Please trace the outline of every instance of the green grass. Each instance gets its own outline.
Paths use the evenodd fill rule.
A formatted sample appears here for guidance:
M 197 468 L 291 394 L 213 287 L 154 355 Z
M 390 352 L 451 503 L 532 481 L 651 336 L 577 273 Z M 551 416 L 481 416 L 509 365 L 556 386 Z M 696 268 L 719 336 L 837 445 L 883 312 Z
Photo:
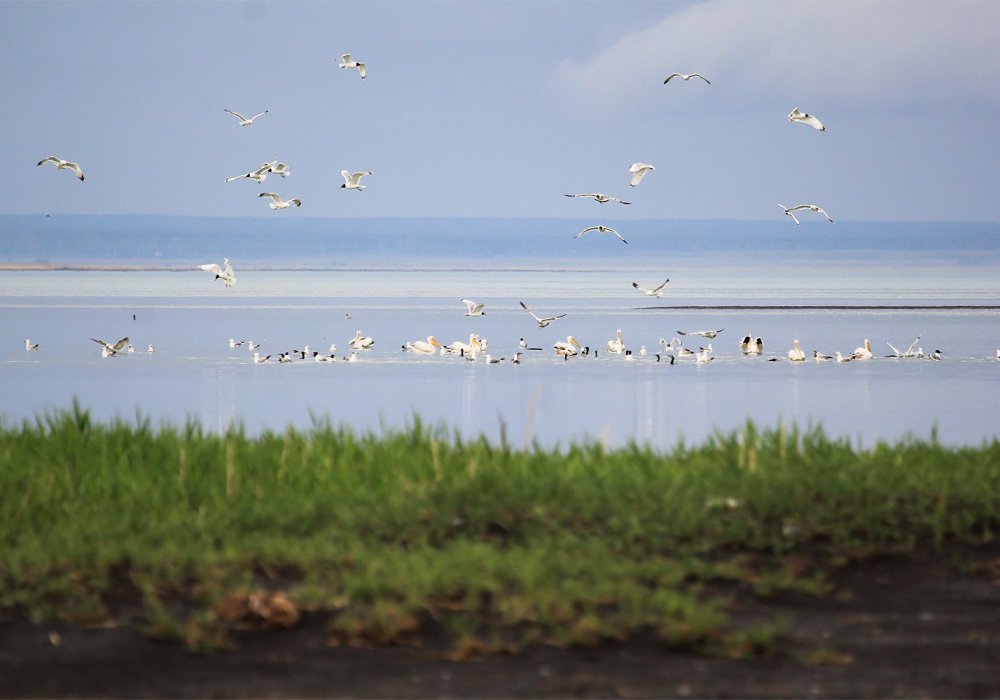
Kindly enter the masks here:
M 458 655 L 516 650 L 526 644 L 588 645 L 638 634 L 653 635 L 671 646 L 731 654 L 766 653 L 782 624 L 737 630 L 726 617 L 726 586 L 747 585 L 764 597 L 791 590 L 822 596 L 833 566 L 860 557 L 990 541 L 1000 521 L 1000 442 L 958 449 L 915 438 L 862 450 L 813 430 L 746 428 L 664 453 L 635 445 L 611 451 L 594 444 L 525 452 L 482 440 L 468 441 L 418 423 L 406 431 L 366 436 L 320 424 L 309 430 L 248 436 L 239 427 L 219 436 L 196 425 L 154 427 L 148 422 L 100 424 L 78 408 L 14 426 L 0 426 L 0 617 L 100 622 L 123 589 L 132 590 L 151 634 L 184 640 L 192 649 L 224 646 L 230 627 L 294 624 L 271 610 L 272 605 L 332 613 L 331 643 L 370 645 L 416 641 L 431 625 L 444 632 Z M 284 593 L 289 604 L 267 597 Z

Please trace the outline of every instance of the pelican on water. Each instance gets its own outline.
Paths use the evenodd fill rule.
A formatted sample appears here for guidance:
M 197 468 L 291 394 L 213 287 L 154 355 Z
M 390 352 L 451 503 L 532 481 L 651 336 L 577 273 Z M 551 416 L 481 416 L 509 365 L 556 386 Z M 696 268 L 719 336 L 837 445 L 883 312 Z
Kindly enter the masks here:
M 115 355 L 129 344 L 129 337 L 124 337 L 118 341 L 113 345 L 103 340 L 99 339 L 91 338 L 92 341 L 102 346 L 102 356 L 107 357 Z
M 441 343 L 432 335 L 427 337 L 426 341 L 420 340 L 409 342 L 404 346 L 404 350 L 425 354 L 431 354 L 435 353 L 437 348 L 443 347 Z
M 356 330 L 356 333 L 354 337 L 348 341 L 349 346 L 354 350 L 370 349 L 374 344 L 374 340 L 370 337 L 363 337 L 360 330 Z
M 798 339 L 793 340 L 793 348 L 788 352 L 788 356 L 789 360 L 794 361 L 804 361 L 806 358 L 805 352 L 801 350 Z

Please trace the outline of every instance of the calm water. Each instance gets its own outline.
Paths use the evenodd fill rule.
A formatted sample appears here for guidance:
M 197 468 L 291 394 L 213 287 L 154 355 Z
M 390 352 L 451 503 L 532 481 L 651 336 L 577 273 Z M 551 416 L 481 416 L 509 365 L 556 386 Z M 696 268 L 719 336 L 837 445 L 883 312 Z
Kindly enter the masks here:
M 510 442 L 555 445 L 588 438 L 618 445 L 634 440 L 666 447 L 739 426 L 750 417 L 767 427 L 781 421 L 820 425 L 867 445 L 879 439 L 928 435 L 934 426 L 944 442 L 974 444 L 997 436 L 1000 311 L 993 309 L 936 309 L 927 307 L 1000 305 L 1000 274 L 989 266 L 966 269 L 934 265 L 824 265 L 724 266 L 690 256 L 665 272 L 660 267 L 630 271 L 514 270 L 467 272 L 457 270 L 296 272 L 238 271 L 237 286 L 228 291 L 201 272 L 94 272 L 0 273 L 0 323 L 6 339 L 0 353 L 0 413 L 15 421 L 69 405 L 74 398 L 101 417 L 144 415 L 177 423 L 191 418 L 219 431 L 237 420 L 251 430 L 308 427 L 318 416 L 363 430 L 405 426 L 418 414 L 427 422 L 498 439 L 503 425 Z M 333 341 L 342 355 L 357 328 L 377 342 L 358 362 L 253 365 L 245 349 L 229 350 L 227 338 L 254 339 L 269 354 L 304 346 L 322 351 Z M 520 337 L 545 351 L 526 352 L 523 365 L 472 363 L 457 357 L 418 356 L 400 351 L 402 343 L 432 334 L 443 342 L 466 340 L 472 331 L 488 339 L 490 354 L 512 358 Z M 848 363 L 789 363 L 785 355 L 796 337 L 805 349 L 849 353 L 869 337 L 877 356 L 889 351 L 882 339 L 904 348 L 919 334 L 924 352 L 941 349 L 944 361 L 880 359 Z M 726 328 L 713 342 L 715 360 L 707 366 L 683 359 L 673 366 L 656 362 L 657 339 L 704 328 Z M 566 362 L 551 355 L 551 344 L 569 334 L 600 353 Z M 113 341 L 127 335 L 138 350 L 134 355 L 103 359 L 91 337 Z M 780 363 L 741 356 L 737 342 L 747 333 L 764 338 L 766 357 L 780 357 Z M 648 355 L 629 361 L 604 351 L 618 328 L 635 354 L 645 345 Z M 847 309 L 833 308 L 669 308 L 681 306 L 840 306 L 845 304 L 912 308 Z M 516 304 L 521 299 L 539 313 L 569 314 L 542 330 Z M 654 286 L 668 276 L 672 279 L 662 300 L 641 297 L 630 285 Z M 487 317 L 465 318 L 461 296 L 487 303 Z M 41 344 L 39 351 L 24 352 L 25 337 Z M 697 350 L 702 338 L 685 343 Z

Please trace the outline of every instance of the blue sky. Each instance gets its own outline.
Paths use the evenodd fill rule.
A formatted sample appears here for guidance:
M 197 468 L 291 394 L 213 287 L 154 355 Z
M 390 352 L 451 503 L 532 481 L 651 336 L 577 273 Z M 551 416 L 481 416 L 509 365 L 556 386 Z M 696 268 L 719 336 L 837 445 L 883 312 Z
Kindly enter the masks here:
M 1000 169 L 999 3 L 705 2 L 427 2 L 1 2 L 0 9 L 3 168 L 0 173 L 0 213 L 156 214 L 270 217 L 486 216 L 699 219 L 784 219 L 775 203 L 815 202 L 843 220 L 998 221 Z M 288 180 L 222 182 L 276 156 L 293 167 Z M 34 163 L 51 154 L 82 163 L 88 181 Z M 256 193 L 269 190 L 304 201 L 300 210 L 271 212 Z M 340 190 L 342 169 L 375 171 L 364 192 Z M 567 199 L 562 193 L 597 191 L 631 200 L 631 207 Z M 829 129 L 824 134 L 785 118 L 794 106 L 820 117 Z M 657 167 L 634 191 L 627 186 L 627 167 L 638 160 Z M 338 68 L 335 61 L 345 51 L 368 63 L 368 79 Z M 254 126 L 241 129 L 223 108 L 251 114 L 270 109 Z M 672 71 L 704 73 L 713 83 L 662 81 Z

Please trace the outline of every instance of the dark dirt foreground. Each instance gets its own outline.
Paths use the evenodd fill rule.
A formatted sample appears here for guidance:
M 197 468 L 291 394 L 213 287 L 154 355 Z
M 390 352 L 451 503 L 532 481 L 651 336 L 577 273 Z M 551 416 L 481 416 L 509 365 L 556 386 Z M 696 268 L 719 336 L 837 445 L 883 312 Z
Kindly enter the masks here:
M 851 565 L 834 577 L 835 591 L 820 598 L 788 593 L 762 601 L 745 592 L 736 594 L 733 617 L 747 621 L 783 615 L 789 623 L 787 638 L 767 657 L 733 660 L 671 651 L 653 640 L 634 640 L 580 651 L 538 647 L 515 657 L 494 656 L 457 663 L 443 659 L 442 648 L 429 638 L 423 648 L 399 647 L 369 650 L 327 647 L 326 618 L 313 614 L 292 630 L 242 633 L 234 637 L 234 649 L 209 655 L 188 653 L 177 643 L 158 642 L 143 635 L 140 619 L 114 627 L 37 626 L 23 621 L 0 624 L 0 696 L 9 697 L 576 697 L 1000 697 L 1000 547 L 961 557 L 962 567 L 946 552 L 912 558 L 886 558 Z

